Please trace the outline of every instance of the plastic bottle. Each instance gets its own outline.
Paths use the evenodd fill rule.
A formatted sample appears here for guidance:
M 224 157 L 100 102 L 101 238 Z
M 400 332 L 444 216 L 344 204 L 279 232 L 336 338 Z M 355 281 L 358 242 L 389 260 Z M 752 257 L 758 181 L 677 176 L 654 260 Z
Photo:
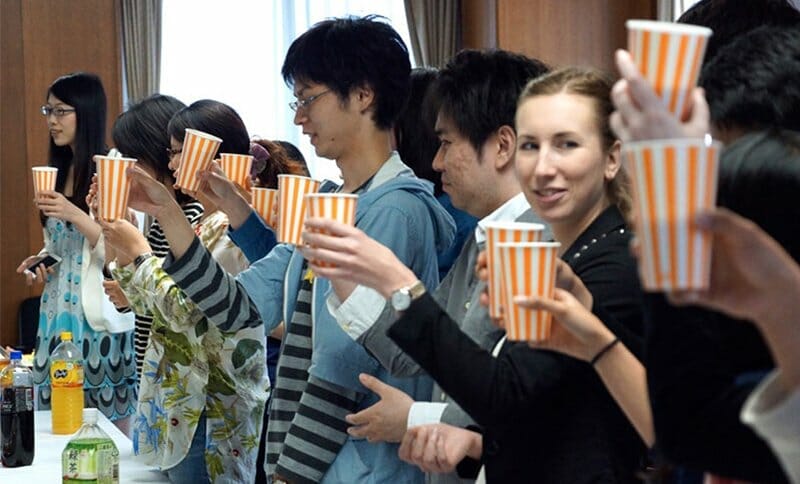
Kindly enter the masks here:
M 33 380 L 31 370 L 21 365 L 22 355 L 20 351 L 11 351 L 10 364 L 0 374 L 0 443 L 2 450 L 1 463 L 7 467 L 15 467 L 31 465 L 34 457 L 34 415 Z
M 83 410 L 83 425 L 75 436 L 69 441 L 62 454 L 62 484 L 92 483 L 103 484 L 119 484 L 119 452 L 113 441 L 97 424 L 97 409 L 90 408 Z
M 71 434 L 77 431 L 81 426 L 84 397 L 83 388 L 84 380 L 83 361 L 81 353 L 77 346 L 72 342 L 72 332 L 61 332 L 61 343 L 53 350 L 50 359 L 51 404 L 52 414 L 52 430 L 54 434 Z

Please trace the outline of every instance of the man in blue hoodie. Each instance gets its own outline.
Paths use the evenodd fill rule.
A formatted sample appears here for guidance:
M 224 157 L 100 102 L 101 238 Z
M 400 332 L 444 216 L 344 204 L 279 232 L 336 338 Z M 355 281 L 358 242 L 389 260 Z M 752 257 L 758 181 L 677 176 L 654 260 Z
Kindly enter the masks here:
M 218 175 L 206 173 L 207 193 L 230 216 L 231 237 L 254 264 L 234 278 L 220 268 L 198 241 L 175 204 L 164 198 L 158 187 L 141 172 L 134 174 L 140 198 L 148 199 L 148 208 L 164 227 L 172 251 L 163 267 L 212 322 L 224 330 L 263 324 L 267 333 L 284 321 L 286 325 L 270 406 L 266 456 L 267 472 L 275 482 L 423 482 L 423 474 L 397 457 L 397 444 L 374 444 L 347 436 L 345 416 L 374 404 L 377 399 L 359 383 L 358 374 L 367 373 L 416 397 L 430 396 L 432 382 L 428 377 L 394 378 L 336 322 L 345 317 L 357 328 L 373 325 L 386 306 L 384 298 L 371 289 L 314 278 L 301 254 L 292 245 L 276 244 L 274 232 L 262 222 L 242 198 L 225 189 Z M 298 100 L 290 104 L 296 113 L 294 120 L 310 138 L 318 156 L 335 160 L 342 172 L 343 184 L 325 182 L 319 191 L 357 193 L 356 226 L 391 249 L 429 288 L 438 284 L 437 253 L 449 247 L 454 235 L 454 222 L 434 198 L 429 184 L 420 181 L 391 148 L 391 127 L 408 94 L 410 66 L 407 49 L 397 32 L 387 24 L 370 17 L 323 20 L 292 43 L 281 72 Z

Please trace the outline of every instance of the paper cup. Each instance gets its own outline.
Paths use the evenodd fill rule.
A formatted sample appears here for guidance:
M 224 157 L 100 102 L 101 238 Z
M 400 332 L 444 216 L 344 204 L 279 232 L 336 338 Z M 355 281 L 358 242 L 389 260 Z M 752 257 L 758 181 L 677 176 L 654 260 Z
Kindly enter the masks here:
M 47 190 L 55 190 L 58 169 L 54 167 L 44 166 L 34 166 L 32 170 L 34 190 L 34 194 L 37 195 L 40 191 Z
M 177 186 L 189 191 L 197 191 L 200 183 L 196 175 L 198 171 L 207 169 L 214 157 L 222 141 L 221 139 L 212 135 L 199 131 L 187 128 L 185 131 L 185 136 L 182 149 L 178 178 L 176 182 Z
M 127 218 L 127 205 L 130 189 L 130 180 L 125 170 L 138 160 L 132 158 L 112 157 L 97 155 L 93 157 L 97 166 L 98 202 L 98 217 L 103 220 L 110 221 Z
M 330 219 L 352 226 L 355 222 L 356 205 L 359 195 L 343 193 L 313 193 L 305 196 L 307 204 L 307 217 Z M 323 267 L 333 267 L 336 265 L 320 261 L 315 261 L 316 264 Z
M 707 144 L 703 139 L 675 139 L 628 143 L 622 147 L 629 165 L 634 190 L 634 208 L 637 219 L 637 235 L 641 245 L 640 262 L 644 289 L 651 291 L 686 289 L 706 289 L 709 282 L 711 255 L 711 238 L 707 233 L 694 228 L 694 219 L 698 213 L 713 208 L 716 203 L 718 163 L 722 145 L 718 142 Z
M 498 243 L 515 242 L 536 242 L 541 241 L 546 227 L 542 224 L 513 222 L 489 222 L 484 225 L 486 234 L 487 268 L 489 276 L 488 288 L 490 301 L 489 310 L 490 317 L 497 318 L 502 316 L 502 307 L 503 279 L 501 275 L 501 267 L 498 249 Z
M 692 89 L 696 86 L 708 38 L 712 34 L 712 30 L 705 27 L 683 24 L 642 20 L 629 20 L 625 23 L 628 30 L 628 49 L 640 71 L 654 89 L 670 112 L 679 117 L 683 117 L 686 112 Z
M 279 204 L 278 241 L 282 243 L 297 244 L 301 243 L 301 236 L 306 210 L 306 194 L 315 193 L 319 187 L 319 182 L 307 177 L 292 175 L 278 175 Z
M 243 188 L 247 190 L 253 158 L 253 156 L 249 155 L 223 153 L 219 155 L 220 157 L 220 166 L 229 179 Z
M 553 298 L 555 285 L 557 252 L 561 244 L 557 242 L 533 242 L 531 243 L 498 243 L 502 276 L 504 280 L 503 289 L 503 302 L 507 339 L 513 341 L 543 341 L 550 337 L 552 315 L 547 311 L 526 309 L 512 302 L 516 295 Z
M 277 223 L 277 215 L 275 212 L 275 207 L 278 197 L 278 190 L 266 188 L 254 187 L 252 190 L 252 205 L 254 209 L 263 220 L 271 227 L 275 230 Z

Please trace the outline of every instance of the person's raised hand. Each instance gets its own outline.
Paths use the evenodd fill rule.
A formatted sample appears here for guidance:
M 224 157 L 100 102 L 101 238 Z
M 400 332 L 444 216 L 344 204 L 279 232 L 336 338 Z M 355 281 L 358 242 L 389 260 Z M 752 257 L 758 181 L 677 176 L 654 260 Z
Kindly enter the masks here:
M 144 236 L 135 225 L 124 219 L 118 219 L 113 221 L 100 221 L 105 242 L 109 245 L 113 247 L 116 252 L 117 262 L 121 265 L 125 265 L 140 255 L 151 251 L 149 244 Z
M 71 202 L 62 194 L 56 191 L 50 190 L 44 190 L 39 192 L 36 200 L 38 208 L 48 217 L 54 217 L 66 222 L 74 222 L 81 216 L 86 215 L 83 211 Z
M 148 174 L 148 173 L 135 165 L 127 168 L 127 173 L 131 181 L 130 195 L 128 201 L 129 207 L 146 213 L 156 218 L 168 205 L 177 203 L 174 199 L 168 188 Z

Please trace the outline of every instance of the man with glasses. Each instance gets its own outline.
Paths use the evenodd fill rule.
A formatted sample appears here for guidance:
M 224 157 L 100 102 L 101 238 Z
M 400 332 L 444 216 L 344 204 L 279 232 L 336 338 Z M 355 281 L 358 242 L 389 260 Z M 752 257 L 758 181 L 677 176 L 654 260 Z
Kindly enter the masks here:
M 314 278 L 300 252 L 291 245 L 279 244 L 234 280 L 218 267 L 170 205 L 158 211 L 175 258 L 163 266 L 210 320 L 225 330 L 262 323 L 268 333 L 283 320 L 287 324 L 273 390 L 267 439 L 267 473 L 277 482 L 423 482 L 422 472 L 398 459 L 397 444 L 369 442 L 348 437 L 345 416 L 372 405 L 376 400 L 358 380 L 362 372 L 398 388 L 415 398 L 430 397 L 432 382 L 426 377 L 395 379 L 354 338 L 391 308 L 376 291 L 351 284 L 331 284 L 328 280 Z M 431 185 L 419 180 L 392 149 L 391 128 L 408 95 L 410 68 L 407 46 L 389 25 L 371 17 L 349 18 L 323 20 L 292 43 L 281 73 L 296 95 L 294 121 L 309 138 L 318 156 L 335 160 L 342 173 L 342 185 L 326 182 L 319 191 L 336 191 L 359 194 L 355 225 L 388 247 L 430 288 L 438 284 L 437 253 L 449 248 L 454 232 L 454 222 L 433 197 Z M 230 215 L 232 238 L 253 262 L 274 244 L 275 236 L 241 198 L 231 195 L 219 204 Z M 343 329 L 336 321 L 347 321 Z

